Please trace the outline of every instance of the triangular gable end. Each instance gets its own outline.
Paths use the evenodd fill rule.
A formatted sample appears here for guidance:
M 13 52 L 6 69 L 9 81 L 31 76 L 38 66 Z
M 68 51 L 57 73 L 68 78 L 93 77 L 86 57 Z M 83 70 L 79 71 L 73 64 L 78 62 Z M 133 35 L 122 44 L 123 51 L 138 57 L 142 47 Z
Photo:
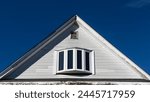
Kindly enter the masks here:
M 3 72 L 1 74 L 1 79 L 55 79 L 66 78 L 73 79 L 71 78 L 82 79 L 140 79 L 149 80 L 150 78 L 148 74 L 146 73 L 118 50 L 107 41 L 99 34 L 86 23 L 79 17 L 76 15 L 69 20 L 49 37 L 43 41 L 30 51 L 10 66 Z M 61 63 L 62 61 L 63 59 L 63 64 Z M 88 60 L 86 59 L 91 58 Z
M 109 49 L 117 55 L 119 56 L 117 57 L 119 57 L 132 67 L 136 69 L 135 70 L 139 72 L 139 74 L 140 72 L 142 76 L 149 80 L 150 78 L 149 74 L 148 74 L 144 71 L 132 61 L 122 53 L 116 48 L 105 39 L 97 32 L 85 22 L 79 17 L 78 16 L 78 21 L 83 23 L 79 23 L 82 25 L 86 27 L 86 29 L 88 29 L 91 33 L 92 34 L 96 37 L 94 38 L 98 38 L 96 39 L 104 44 L 104 46 L 108 47 L 108 49 Z

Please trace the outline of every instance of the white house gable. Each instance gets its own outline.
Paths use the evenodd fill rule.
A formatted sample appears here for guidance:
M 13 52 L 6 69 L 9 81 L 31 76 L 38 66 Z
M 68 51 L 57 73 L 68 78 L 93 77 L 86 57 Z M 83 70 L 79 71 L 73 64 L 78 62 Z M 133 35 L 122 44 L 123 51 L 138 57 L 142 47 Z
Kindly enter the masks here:
M 149 79 L 149 76 L 132 62 L 125 57 L 103 38 L 99 35 L 95 34 L 98 32 L 96 32 L 77 16 L 76 16 L 69 21 L 68 22 L 70 23 L 67 23 L 58 30 L 56 31 L 57 33 L 52 35 L 52 36 L 43 43 L 42 42 L 41 46 L 31 53 L 29 58 L 20 65 L 18 65 L 16 69 L 9 74 L 7 72 L 3 78 L 10 79 L 55 79 L 66 78 L 73 79 L 71 78 L 88 79 Z M 35 54 L 31 54 L 35 52 Z

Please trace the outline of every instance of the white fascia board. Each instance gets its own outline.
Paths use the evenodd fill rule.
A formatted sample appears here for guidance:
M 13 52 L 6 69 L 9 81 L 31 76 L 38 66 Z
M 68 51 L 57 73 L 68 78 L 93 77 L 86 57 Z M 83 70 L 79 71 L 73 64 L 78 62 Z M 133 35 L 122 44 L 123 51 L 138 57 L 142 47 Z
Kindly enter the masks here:
M 113 52 L 128 64 L 133 68 L 136 70 L 134 71 L 137 71 L 144 79 L 149 80 L 150 80 L 150 76 L 144 71 L 133 62 L 127 57 L 117 49 L 111 44 L 106 40 L 97 32 L 85 22 L 80 18 L 81 17 L 76 16 L 76 20 L 79 25 L 79 26 L 85 28 L 88 32 L 89 30 L 90 34 L 94 36 L 94 38 L 103 43 L 104 45 L 105 46 L 110 50 Z
M 63 32 L 74 24 L 76 23 L 76 16 L 73 17 L 60 27 L 53 33 L 52 34 L 52 35 L 44 40 L 35 47 L 28 52 L 12 64 L 8 67 L 2 72 L 0 74 L 0 79 L 1 79 L 7 75 L 8 74 L 12 72 L 18 68 L 19 66 L 25 62 L 34 55 L 38 52 L 45 46 L 52 41 Z

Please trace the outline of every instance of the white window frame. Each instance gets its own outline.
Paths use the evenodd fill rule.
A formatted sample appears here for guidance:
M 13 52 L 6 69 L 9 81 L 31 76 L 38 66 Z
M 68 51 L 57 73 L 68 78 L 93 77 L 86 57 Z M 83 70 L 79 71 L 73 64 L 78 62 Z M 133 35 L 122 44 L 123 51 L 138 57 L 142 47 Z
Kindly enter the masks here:
M 66 48 L 68 49 L 64 49 L 55 51 L 56 63 L 55 68 L 56 66 L 55 70 L 56 68 L 56 74 L 72 74 L 70 73 L 79 74 L 81 73 L 86 74 L 95 74 L 95 70 L 94 66 L 95 67 L 94 52 L 95 51 L 91 50 L 80 48 Z M 72 69 L 68 69 L 67 67 L 68 63 L 68 52 L 69 50 L 73 50 L 73 67 Z M 63 70 L 59 70 L 59 53 L 61 52 L 64 51 L 64 65 Z M 80 50 L 82 53 L 82 58 L 81 56 L 82 64 L 81 62 L 82 66 L 82 69 L 78 69 L 77 66 L 77 50 Z M 85 52 L 88 52 L 89 54 L 89 70 L 90 71 L 86 70 L 85 60 L 86 56 L 85 57 Z

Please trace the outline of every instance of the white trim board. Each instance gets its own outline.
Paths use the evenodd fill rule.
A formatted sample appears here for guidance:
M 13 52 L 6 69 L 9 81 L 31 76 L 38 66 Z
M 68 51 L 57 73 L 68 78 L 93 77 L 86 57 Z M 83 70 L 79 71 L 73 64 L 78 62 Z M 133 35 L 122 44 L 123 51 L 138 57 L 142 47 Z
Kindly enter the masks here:
M 2 79 L 6 77 L 6 76 L 10 74 L 14 71 L 17 70 L 18 67 L 27 61 L 33 56 L 36 54 L 48 44 L 53 41 L 57 37 L 69 28 L 69 27 L 74 26 L 78 26 L 86 30 L 88 30 L 86 31 L 90 33 L 89 34 L 95 38 L 98 42 L 100 42 L 112 52 L 127 64 L 131 66 L 131 68 L 135 70 L 143 79 L 148 80 L 150 79 L 150 76 L 139 67 L 133 62 L 118 50 L 106 40 L 98 33 L 91 27 L 86 23 L 79 17 L 76 15 L 69 20 L 63 25 L 58 29 L 50 36 L 37 45 L 36 47 L 32 49 L 22 57 L 20 58 L 15 62 L 3 71 L 0 75 L 0 79 Z

